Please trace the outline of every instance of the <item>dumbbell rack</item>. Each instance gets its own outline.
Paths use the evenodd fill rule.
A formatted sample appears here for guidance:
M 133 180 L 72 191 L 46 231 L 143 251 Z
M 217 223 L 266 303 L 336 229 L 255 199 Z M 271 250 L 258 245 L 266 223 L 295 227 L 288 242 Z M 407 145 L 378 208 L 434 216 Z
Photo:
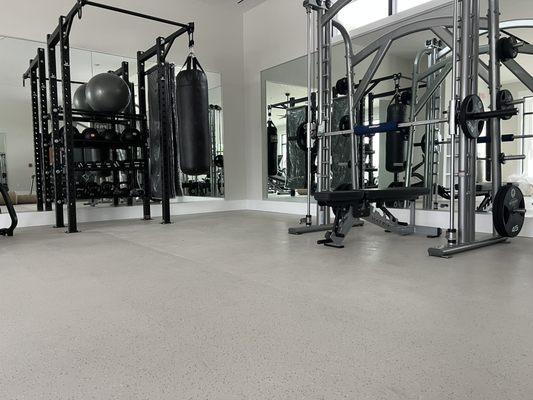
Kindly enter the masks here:
M 175 40 L 185 34 L 189 34 L 189 49 L 193 44 L 194 23 L 185 24 L 125 9 L 85 0 L 77 0 L 71 10 L 64 16 L 60 16 L 58 25 L 51 34 L 47 35 L 47 47 L 48 77 L 46 76 L 45 49 L 39 48 L 36 57 L 30 61 L 30 66 L 23 76 L 23 80 L 31 79 L 33 128 L 38 205 L 38 211 L 52 211 L 52 198 L 55 204 L 56 227 L 65 227 L 63 208 L 67 205 L 69 233 L 77 232 L 76 189 L 76 174 L 82 171 L 104 170 L 113 173 L 116 184 L 119 171 L 128 171 L 131 178 L 136 171 L 143 171 L 143 216 L 145 220 L 151 219 L 151 187 L 149 165 L 149 139 L 147 119 L 148 112 L 146 104 L 146 76 L 145 63 L 155 57 L 159 86 L 158 90 L 160 109 L 155 111 L 161 122 L 161 136 L 163 141 L 170 137 L 166 95 L 168 83 L 164 78 L 164 67 L 167 56 Z M 70 66 L 70 33 L 75 18 L 81 19 L 86 6 L 105 10 L 178 27 L 178 30 L 166 37 L 158 37 L 155 44 L 148 49 L 137 53 L 137 63 L 139 112 L 135 110 L 133 85 L 129 80 L 128 64 L 124 62 L 115 73 L 126 81 L 132 92 L 132 107 L 125 113 L 116 113 L 112 114 L 80 111 L 72 109 L 72 84 Z M 91 144 L 74 140 L 74 122 L 86 122 L 135 127 L 141 132 L 140 144 L 126 147 L 129 149 L 140 148 L 141 158 L 137 160 L 123 161 L 114 160 L 110 163 L 74 163 L 74 148 L 105 145 L 96 141 Z M 170 156 L 167 146 L 162 146 L 161 154 L 163 191 L 162 205 L 163 223 L 170 223 Z M 58 82 L 62 83 L 63 104 L 60 106 L 58 99 Z M 107 148 L 116 153 L 118 143 L 106 143 Z M 56 49 L 59 53 L 60 79 L 59 78 Z M 47 93 L 47 81 L 49 81 L 49 93 Z M 60 122 L 64 127 L 60 131 Z

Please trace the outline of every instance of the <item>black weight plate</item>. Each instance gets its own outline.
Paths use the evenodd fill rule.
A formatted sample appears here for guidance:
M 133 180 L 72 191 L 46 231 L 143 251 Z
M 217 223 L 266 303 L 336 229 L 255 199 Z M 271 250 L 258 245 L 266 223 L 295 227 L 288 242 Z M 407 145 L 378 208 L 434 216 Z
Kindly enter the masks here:
M 347 95 L 348 93 L 349 86 L 348 85 L 348 81 L 346 77 L 339 79 L 336 84 L 336 90 L 338 94 L 343 95 Z
M 494 199 L 493 206 L 493 220 L 495 228 L 499 235 L 503 237 L 517 237 L 523 226 L 525 220 L 525 216 L 523 212 L 516 212 L 525 209 L 525 202 L 524 197 L 521 191 L 516 185 L 508 184 L 500 189 Z
M 505 90 L 500 90 L 497 95 L 497 109 L 500 110 L 505 110 L 512 109 L 514 106 L 510 103 L 512 103 L 514 99 L 512 94 L 509 90 L 503 89 Z M 502 117 L 502 119 L 507 120 L 511 119 L 512 117 L 513 116 L 510 115 Z
M 224 159 L 223 155 L 218 155 L 214 158 L 214 162 L 215 166 L 219 168 L 223 168 L 224 166 Z
M 76 139 L 80 139 L 81 137 L 80 131 L 79 131 L 77 127 L 73 126 L 72 127 L 73 137 Z M 64 134 L 64 127 L 61 127 L 59 130 L 59 136 L 62 138 Z
M 493 200 L 492 212 L 493 218 L 493 224 L 496 231 L 500 236 L 506 237 L 505 227 L 500 217 L 503 213 L 503 200 L 502 200 L 505 196 L 505 191 L 503 186 L 495 196 Z
M 471 139 L 477 139 L 481 134 L 483 130 L 485 124 L 484 120 L 479 120 L 469 119 L 469 114 L 475 113 L 479 113 L 484 112 L 484 106 L 482 101 L 478 95 L 472 94 L 474 95 L 468 95 L 463 101 L 461 105 L 460 114 L 460 121 L 461 127 L 464 133 Z
M 91 127 L 87 127 L 89 128 L 84 129 L 81 134 L 84 139 L 87 140 L 92 140 L 97 139 L 99 134 L 97 129 Z
M 499 61 L 503 62 L 507 61 L 511 59 L 515 59 L 518 55 L 517 42 L 515 38 L 511 37 L 503 37 L 498 40 L 497 45 L 497 54 Z

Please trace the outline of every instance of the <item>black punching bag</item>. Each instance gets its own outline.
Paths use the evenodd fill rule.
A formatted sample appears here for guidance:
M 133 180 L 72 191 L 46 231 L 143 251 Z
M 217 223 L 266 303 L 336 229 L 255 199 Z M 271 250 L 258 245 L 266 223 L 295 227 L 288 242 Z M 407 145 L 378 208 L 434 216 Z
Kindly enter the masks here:
M 405 132 L 399 130 L 392 132 L 387 132 L 386 137 L 386 170 L 393 173 L 398 173 L 404 171 L 405 167 Z M 387 109 L 387 122 L 395 122 L 397 123 L 406 122 L 407 118 L 407 106 L 400 103 L 391 103 Z
M 200 175 L 207 174 L 210 168 L 211 158 L 211 136 L 209 130 L 209 116 L 208 83 L 205 73 L 195 56 L 190 54 L 183 68 L 176 77 L 176 99 L 178 126 L 178 134 L 180 161 L 180 167 L 182 172 L 187 175 Z
M 278 173 L 278 131 L 276 127 L 270 119 L 267 124 L 267 129 L 268 151 L 268 176 L 276 176 Z

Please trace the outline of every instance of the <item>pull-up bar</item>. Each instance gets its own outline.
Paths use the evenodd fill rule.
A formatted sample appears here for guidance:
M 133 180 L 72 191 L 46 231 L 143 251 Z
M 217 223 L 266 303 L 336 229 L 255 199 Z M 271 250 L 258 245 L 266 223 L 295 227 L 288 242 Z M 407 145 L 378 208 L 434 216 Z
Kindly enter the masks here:
M 133 16 L 157 22 L 179 27 L 187 30 L 188 32 L 191 28 L 191 24 L 186 24 L 154 16 L 133 11 L 88 0 L 78 0 L 74 6 L 64 18 L 66 23 L 70 25 L 68 31 L 76 14 L 80 20 L 82 17 L 82 11 L 84 6 L 89 6 L 115 12 Z M 60 27 L 57 27 L 51 35 L 49 35 L 48 44 L 52 45 L 56 45 L 59 40 Z
M 179 23 L 174 21 L 133 11 L 120 8 L 91 1 L 82 0 L 78 2 L 81 3 L 81 6 L 91 6 L 104 9 L 111 11 L 125 14 L 145 19 L 176 26 L 184 28 L 188 28 L 190 26 L 187 24 Z

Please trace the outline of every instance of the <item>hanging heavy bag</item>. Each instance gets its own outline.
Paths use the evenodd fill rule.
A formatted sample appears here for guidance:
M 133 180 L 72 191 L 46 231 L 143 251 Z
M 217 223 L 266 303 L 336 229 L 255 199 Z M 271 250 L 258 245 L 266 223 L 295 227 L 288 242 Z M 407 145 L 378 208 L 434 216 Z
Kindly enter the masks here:
M 278 173 L 278 131 L 276 127 L 270 119 L 267 124 L 267 129 L 268 151 L 268 176 L 276 176 Z
M 209 117 L 208 84 L 206 74 L 192 52 L 188 57 L 183 68 L 176 77 L 176 95 L 178 123 L 178 133 L 180 164 L 181 171 L 187 175 L 203 175 L 209 171 L 211 160 L 211 136 L 209 130 Z
M 399 131 L 387 132 L 386 137 L 386 170 L 393 173 L 398 173 L 405 170 L 405 144 L 406 136 L 404 131 L 398 130 Z M 407 106 L 400 103 L 392 102 L 387 109 L 387 122 L 403 123 L 407 121 Z

